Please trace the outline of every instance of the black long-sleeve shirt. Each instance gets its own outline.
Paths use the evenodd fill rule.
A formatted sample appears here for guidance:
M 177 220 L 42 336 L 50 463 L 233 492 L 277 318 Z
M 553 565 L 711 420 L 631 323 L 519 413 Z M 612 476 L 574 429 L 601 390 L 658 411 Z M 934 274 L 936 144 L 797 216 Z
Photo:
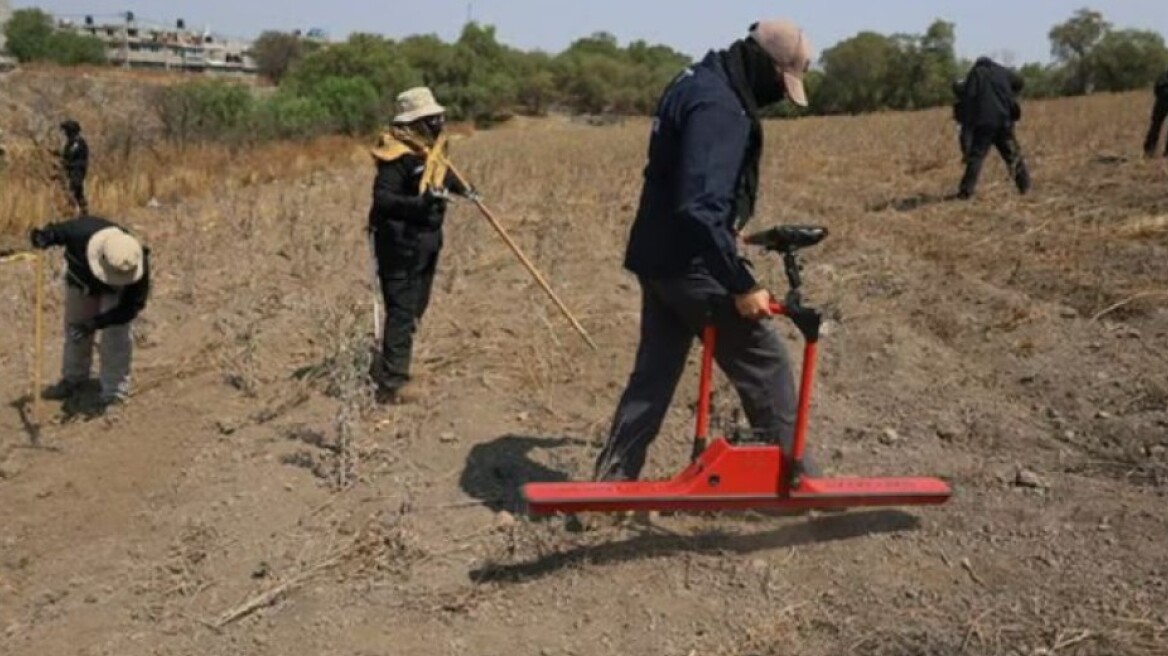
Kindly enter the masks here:
M 64 246 L 67 265 L 67 280 L 69 284 L 91 296 L 108 295 L 118 295 L 118 305 L 94 318 L 94 324 L 99 329 L 116 325 L 122 325 L 133 321 L 145 307 L 149 295 L 150 279 L 149 248 L 143 248 L 143 276 L 139 281 L 124 287 L 114 287 L 101 282 L 94 274 L 90 267 L 87 252 L 89 242 L 97 232 L 112 227 L 122 229 L 117 224 L 100 217 L 87 216 L 46 225 L 42 230 L 47 239 L 46 246 Z
M 1164 102 L 1168 102 L 1168 70 L 1167 70 L 1158 77 L 1154 85 L 1154 93 L 1157 98 Z
M 1020 108 L 1015 97 L 1023 89 L 1023 80 L 1016 72 L 986 58 L 981 58 L 970 71 L 964 84 L 964 95 L 961 100 L 962 124 L 966 128 L 1007 126 L 1020 119 Z
M 377 174 L 373 184 L 372 203 L 369 215 L 369 226 L 379 237 L 397 245 L 426 250 L 438 250 L 442 245 L 442 229 L 447 208 L 445 202 L 430 200 L 419 194 L 426 160 L 417 154 L 407 154 L 388 162 L 378 162 Z M 445 188 L 452 193 L 463 194 L 468 192 L 453 174 L 448 173 L 445 180 Z
M 89 151 L 87 143 L 82 136 L 78 135 L 69 139 L 60 153 L 63 169 L 70 178 L 81 178 L 85 177 L 88 167 Z

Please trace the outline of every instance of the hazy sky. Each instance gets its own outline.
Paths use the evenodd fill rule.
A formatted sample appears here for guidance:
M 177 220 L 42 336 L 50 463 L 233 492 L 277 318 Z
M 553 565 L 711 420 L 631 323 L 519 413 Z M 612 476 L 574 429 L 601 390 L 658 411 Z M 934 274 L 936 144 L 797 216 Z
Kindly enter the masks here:
M 519 47 L 559 51 L 574 39 L 603 29 L 616 35 L 623 43 L 638 38 L 665 43 L 696 57 L 712 47 L 722 47 L 743 34 L 751 21 L 783 14 L 804 25 L 817 51 L 866 28 L 881 32 L 920 32 L 936 17 L 957 23 L 959 55 L 970 57 L 985 54 L 1004 56 L 1008 63 L 1049 60 L 1048 29 L 1088 3 L 1059 0 L 801 0 L 477 0 L 379 0 L 199 0 L 195 1 L 129 0 L 11 0 L 14 8 L 37 6 L 54 13 L 69 15 L 110 15 L 130 10 L 140 17 L 168 24 L 182 16 L 190 27 L 206 26 L 216 33 L 251 38 L 264 29 L 324 28 L 334 38 L 343 38 L 353 31 L 375 32 L 397 37 L 418 33 L 435 33 L 447 40 L 456 37 L 470 10 L 475 20 L 496 26 L 501 41 Z M 1088 4 L 1118 26 L 1151 29 L 1168 35 L 1168 0 L 1094 0 Z

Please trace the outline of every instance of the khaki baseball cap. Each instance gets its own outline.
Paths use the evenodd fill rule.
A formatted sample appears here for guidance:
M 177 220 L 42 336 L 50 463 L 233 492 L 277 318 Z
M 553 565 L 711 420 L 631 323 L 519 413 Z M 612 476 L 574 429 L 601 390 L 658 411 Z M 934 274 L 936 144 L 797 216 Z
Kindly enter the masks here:
M 811 62 L 811 46 L 802 29 L 794 23 L 784 18 L 757 22 L 750 27 L 749 34 L 774 61 L 777 71 L 782 75 L 788 96 L 797 106 L 806 107 L 808 102 L 803 80 Z

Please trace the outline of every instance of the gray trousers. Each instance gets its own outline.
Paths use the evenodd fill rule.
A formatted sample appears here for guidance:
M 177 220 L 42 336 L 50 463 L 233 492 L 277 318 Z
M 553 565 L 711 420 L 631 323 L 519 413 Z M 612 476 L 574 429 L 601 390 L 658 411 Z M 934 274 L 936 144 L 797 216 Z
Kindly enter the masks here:
M 91 296 L 66 283 L 65 324 L 65 340 L 62 364 L 62 380 L 70 382 L 83 382 L 90 378 L 95 337 L 91 335 L 78 341 L 68 335 L 68 326 L 73 323 L 89 320 L 117 305 L 119 299 L 117 295 Z M 133 342 L 130 324 L 107 327 L 100 331 L 100 355 L 101 361 L 100 380 L 103 399 L 127 398 L 130 391 L 130 377 Z
M 787 353 L 781 339 L 769 322 L 747 320 L 737 313 L 727 291 L 705 271 L 694 271 L 682 277 L 668 280 L 639 279 L 642 292 L 641 335 L 634 368 L 616 411 L 607 443 L 597 459 L 594 479 L 606 481 L 636 480 L 640 476 L 650 444 L 657 436 L 684 370 L 691 346 L 711 320 L 718 331 L 714 359 L 735 388 L 755 437 L 770 442 L 779 442 L 789 454 L 792 447 L 797 406 L 797 393 Z M 806 458 L 807 472 L 815 474 L 810 458 Z

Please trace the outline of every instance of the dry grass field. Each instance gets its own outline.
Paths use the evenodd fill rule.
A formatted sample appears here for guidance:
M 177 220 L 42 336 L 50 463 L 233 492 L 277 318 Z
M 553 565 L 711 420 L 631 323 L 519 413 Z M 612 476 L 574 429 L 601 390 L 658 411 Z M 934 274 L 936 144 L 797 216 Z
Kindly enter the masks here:
M 793 519 L 746 515 L 661 518 L 655 525 L 572 532 L 560 521 L 531 521 L 515 510 L 518 484 L 586 476 L 632 362 L 637 327 L 637 285 L 619 266 L 644 164 L 647 121 L 600 128 L 555 121 L 527 122 L 460 140 L 452 154 L 598 343 L 599 353 L 585 347 L 472 207 L 454 206 L 432 309 L 421 328 L 417 357 L 428 395 L 419 406 L 373 408 L 361 383 L 371 330 L 369 261 L 363 230 L 372 170 L 346 147 L 325 166 L 281 170 L 253 183 L 180 186 L 148 208 L 139 192 L 109 192 L 98 201 L 145 235 L 156 257 L 157 286 L 137 333 L 135 397 L 115 414 L 91 419 L 50 404 L 51 420 L 32 445 L 20 419 L 30 354 L 32 280 L 15 264 L 0 277 L 0 654 L 98 656 L 287 654 L 885 656 L 1154 656 L 1168 651 L 1168 171 L 1137 156 L 1150 100 L 1139 94 L 1028 104 L 1020 136 L 1036 177 L 1033 195 L 1017 197 L 999 160 L 987 164 L 978 200 L 945 203 L 961 172 L 946 111 L 768 123 L 759 227 L 785 222 L 822 222 L 832 236 L 805 259 L 809 296 L 830 318 L 812 422 L 812 447 L 833 474 L 935 474 L 952 480 L 957 494 L 947 506 Z M 697 378 L 692 366 L 651 458 L 650 474 L 664 476 L 683 466 Z M 51 292 L 47 375 L 59 359 L 59 292 Z M 241 175 L 236 161 L 208 168 L 198 160 L 185 169 L 208 180 Z M 781 293 L 776 264 L 757 254 L 755 263 Z M 734 394 L 723 388 L 716 397 L 719 417 L 729 418 Z M 176 184 L 163 171 L 152 184 Z
M 189 79 L 177 74 L 83 68 L 65 72 L 53 67 L 31 67 L 0 78 L 0 145 L 5 150 L 0 169 L 0 238 L 22 233 L 45 218 L 73 212 L 64 184 L 54 182 L 55 157 L 48 151 L 62 147 L 63 137 L 56 126 L 67 117 L 79 120 L 91 149 L 91 171 L 87 181 L 87 195 L 93 210 L 118 213 L 152 204 L 164 204 L 199 195 L 221 194 L 231 189 L 292 177 L 364 160 L 366 154 L 352 140 L 334 137 L 317 139 L 307 143 L 267 143 L 254 146 L 178 145 L 162 140 L 162 127 L 152 106 L 155 88 Z

